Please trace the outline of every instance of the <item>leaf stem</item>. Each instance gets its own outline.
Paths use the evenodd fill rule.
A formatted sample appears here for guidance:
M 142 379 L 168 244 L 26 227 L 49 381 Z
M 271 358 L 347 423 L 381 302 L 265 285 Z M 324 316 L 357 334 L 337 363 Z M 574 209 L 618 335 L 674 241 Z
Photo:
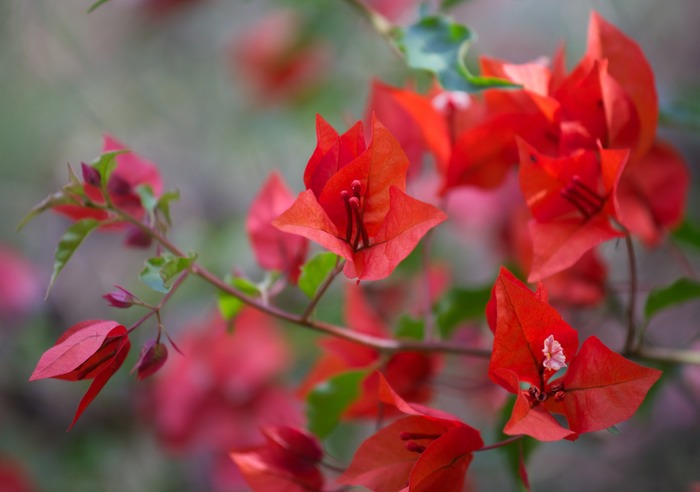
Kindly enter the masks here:
M 479 452 L 486 451 L 503 447 L 523 439 L 526 435 L 518 435 L 509 438 L 497 443 L 492 444 L 488 446 L 485 446 L 479 449 L 475 450 L 475 452 Z
M 380 14 L 369 7 L 360 0 L 343 0 L 361 14 L 369 23 L 375 31 L 381 35 L 387 42 L 393 51 L 400 59 L 404 60 L 406 55 L 398 48 L 394 42 L 394 35 L 393 37 L 394 26 L 390 21 Z

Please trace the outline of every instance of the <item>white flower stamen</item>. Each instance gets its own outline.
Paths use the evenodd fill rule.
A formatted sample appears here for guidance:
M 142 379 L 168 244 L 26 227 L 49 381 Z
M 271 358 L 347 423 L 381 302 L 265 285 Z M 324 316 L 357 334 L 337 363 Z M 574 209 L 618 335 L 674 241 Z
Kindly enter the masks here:
M 556 372 L 566 366 L 566 358 L 560 343 L 554 339 L 554 335 L 549 335 L 544 342 L 544 347 L 542 351 L 545 357 L 543 364 L 545 368 Z

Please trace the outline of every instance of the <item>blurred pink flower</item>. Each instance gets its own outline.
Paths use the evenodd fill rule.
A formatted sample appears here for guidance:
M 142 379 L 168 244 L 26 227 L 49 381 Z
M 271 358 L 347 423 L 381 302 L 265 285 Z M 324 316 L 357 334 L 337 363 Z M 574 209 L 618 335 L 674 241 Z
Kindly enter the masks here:
M 4 457 L 0 457 L 0 492 L 34 492 L 36 489 L 30 480 L 26 472 L 15 460 Z
M 4 245 L 0 245 L 0 318 L 10 318 L 27 314 L 40 298 L 40 287 L 34 267 L 22 256 L 14 250 Z
M 229 56 L 236 78 L 240 77 L 249 88 L 258 102 L 266 103 L 297 98 L 319 84 L 326 75 L 330 59 L 329 47 L 309 33 L 302 17 L 294 11 L 279 10 L 270 14 L 253 25 L 242 35 L 234 39 L 230 45 Z
M 166 447 L 179 454 L 212 458 L 210 463 L 214 483 L 220 483 L 222 488 L 237 477 L 227 469 L 217 465 L 220 455 L 227 457 L 232 448 L 260 445 L 265 441 L 259 428 L 265 425 L 282 425 L 299 426 L 303 422 L 299 402 L 276 381 L 289 366 L 288 349 L 268 316 L 251 309 L 244 309 L 235 320 L 232 334 L 227 333 L 225 322 L 216 314 L 188 329 L 178 345 L 185 356 L 173 355 L 155 378 L 148 408 L 155 432 Z M 229 460 L 230 468 L 235 471 L 235 466 Z

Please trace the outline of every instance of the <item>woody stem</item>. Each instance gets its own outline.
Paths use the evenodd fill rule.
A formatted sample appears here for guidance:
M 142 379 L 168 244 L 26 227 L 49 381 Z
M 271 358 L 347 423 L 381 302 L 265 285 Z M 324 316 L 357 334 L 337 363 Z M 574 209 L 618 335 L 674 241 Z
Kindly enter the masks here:
M 625 353 L 632 351 L 635 340 L 636 330 L 635 313 L 637 292 L 638 284 L 636 258 L 631 236 L 628 232 L 625 236 L 625 241 L 628 259 L 630 280 L 630 286 L 629 301 L 627 311 L 627 334 L 624 349 Z
M 336 264 L 332 271 L 327 276 L 323 283 L 319 287 L 309 304 L 301 315 L 301 319 L 306 320 L 310 317 L 318 303 L 339 273 L 342 271 L 345 264 L 345 260 L 341 260 L 339 256 L 336 259 Z

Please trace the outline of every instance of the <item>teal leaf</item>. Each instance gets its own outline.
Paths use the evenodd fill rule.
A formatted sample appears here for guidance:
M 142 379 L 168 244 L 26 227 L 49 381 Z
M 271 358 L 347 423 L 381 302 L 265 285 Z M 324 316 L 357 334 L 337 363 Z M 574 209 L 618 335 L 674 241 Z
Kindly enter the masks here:
M 154 194 L 153 189 L 149 184 L 143 184 L 136 187 L 135 190 L 136 194 L 139 196 L 142 206 L 151 218 L 158 201 Z
M 168 293 L 172 285 L 172 281 L 181 273 L 190 268 L 196 259 L 196 255 L 193 254 L 187 257 L 168 255 L 146 259 L 145 266 L 139 276 L 140 280 L 152 289 L 161 293 Z
M 670 285 L 665 287 L 652 289 L 647 298 L 644 311 L 647 321 L 660 311 L 672 306 L 686 302 L 700 297 L 700 283 L 696 281 L 686 278 L 681 278 Z
M 233 320 L 245 305 L 240 299 L 224 291 L 219 291 L 218 298 L 218 308 L 223 318 L 228 321 Z M 228 278 L 226 282 L 246 295 L 252 297 L 259 297 L 261 292 L 257 285 L 251 281 L 243 277 Z
M 48 297 L 50 290 L 59 274 L 83 241 L 100 223 L 97 219 L 84 219 L 75 223 L 68 228 L 60 240 L 55 252 L 55 256 L 53 270 L 45 297 Z
M 327 252 L 323 252 L 315 255 L 301 267 L 301 272 L 298 283 L 298 287 L 311 299 L 315 296 L 320 286 L 336 266 L 338 257 L 333 253 Z
M 448 17 L 441 15 L 424 17 L 414 24 L 405 28 L 397 27 L 392 32 L 395 45 L 404 54 L 408 66 L 414 69 L 425 70 L 434 74 L 444 89 L 456 91 L 475 92 L 495 87 L 510 88 L 520 87 L 511 82 L 493 77 L 484 77 L 472 75 L 465 66 L 465 57 L 470 44 L 475 40 L 475 36 L 469 28 L 454 22 Z
M 165 219 L 168 225 L 172 224 L 170 212 L 170 203 L 176 201 L 180 200 L 180 192 L 177 190 L 171 190 L 164 193 L 159 197 L 157 202 L 155 206 L 155 210 L 161 213 Z
M 454 288 L 449 290 L 439 301 L 434 309 L 437 325 L 443 338 L 448 338 L 459 324 L 465 321 L 479 319 L 485 315 L 485 308 L 491 294 L 491 286 L 485 286 L 485 287 L 472 289 L 460 288 Z
M 307 406 L 306 411 L 309 424 L 309 430 L 320 439 L 326 438 L 338 424 L 340 417 L 347 407 L 360 396 L 360 385 L 367 373 L 363 370 L 354 370 L 337 375 L 317 385 L 307 397 Z

